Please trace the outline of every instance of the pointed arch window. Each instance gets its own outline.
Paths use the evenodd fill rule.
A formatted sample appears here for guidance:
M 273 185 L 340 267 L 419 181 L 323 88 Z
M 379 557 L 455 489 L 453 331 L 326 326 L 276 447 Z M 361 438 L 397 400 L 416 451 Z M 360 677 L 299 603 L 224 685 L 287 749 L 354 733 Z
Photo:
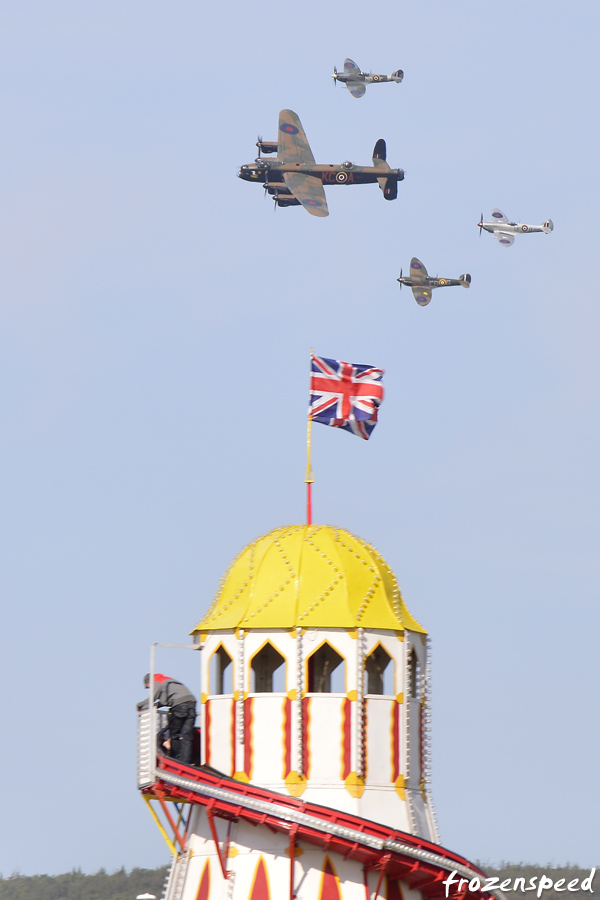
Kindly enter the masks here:
M 263 693 L 270 692 L 285 693 L 285 659 L 275 648 L 271 643 L 266 643 L 253 658 L 251 664 L 251 693 Z
M 343 657 L 335 651 L 331 645 L 326 642 L 308 658 L 308 693 L 343 693 L 345 689 L 345 662 Z
M 210 684 L 212 693 L 216 695 L 229 694 L 233 693 L 233 660 L 221 644 L 210 660 Z
M 367 688 L 366 693 L 373 695 L 394 695 L 394 666 L 391 658 L 384 648 L 379 644 L 366 659 L 365 666 L 367 677 Z

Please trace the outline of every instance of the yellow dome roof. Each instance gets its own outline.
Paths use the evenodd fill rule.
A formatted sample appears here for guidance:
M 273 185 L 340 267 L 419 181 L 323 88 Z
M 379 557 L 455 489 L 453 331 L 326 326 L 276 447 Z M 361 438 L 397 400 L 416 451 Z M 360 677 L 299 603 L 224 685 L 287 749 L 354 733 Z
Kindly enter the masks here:
M 422 633 L 426 632 L 406 609 L 394 573 L 374 547 L 343 529 L 316 525 L 296 525 L 279 528 L 249 544 L 234 560 L 223 577 L 210 609 L 192 633 L 234 628 L 253 629 L 308 627 L 374 628 L 400 631 L 405 628 Z

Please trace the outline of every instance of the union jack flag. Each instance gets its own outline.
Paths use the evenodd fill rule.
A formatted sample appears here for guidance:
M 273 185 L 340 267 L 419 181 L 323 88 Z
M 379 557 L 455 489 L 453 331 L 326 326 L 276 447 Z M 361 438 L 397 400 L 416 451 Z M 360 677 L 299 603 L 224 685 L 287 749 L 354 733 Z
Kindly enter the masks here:
M 381 382 L 385 370 L 365 365 L 354 365 L 344 362 L 311 355 L 311 372 L 309 417 L 313 420 L 330 426 L 342 428 L 368 441 L 377 421 L 378 410 L 384 395 Z

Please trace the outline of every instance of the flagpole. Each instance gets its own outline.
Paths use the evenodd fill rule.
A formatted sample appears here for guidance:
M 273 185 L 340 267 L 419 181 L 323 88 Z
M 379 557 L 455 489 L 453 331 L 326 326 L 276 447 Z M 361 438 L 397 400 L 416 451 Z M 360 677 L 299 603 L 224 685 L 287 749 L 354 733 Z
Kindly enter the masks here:
M 307 464 L 305 476 L 305 481 L 307 488 L 307 524 L 312 525 L 312 486 L 314 479 L 311 464 L 311 449 L 312 427 L 312 421 L 310 403 L 310 389 L 309 391 L 309 406 L 307 422 Z M 313 349 L 311 347 L 310 354 L 311 364 L 312 366 Z

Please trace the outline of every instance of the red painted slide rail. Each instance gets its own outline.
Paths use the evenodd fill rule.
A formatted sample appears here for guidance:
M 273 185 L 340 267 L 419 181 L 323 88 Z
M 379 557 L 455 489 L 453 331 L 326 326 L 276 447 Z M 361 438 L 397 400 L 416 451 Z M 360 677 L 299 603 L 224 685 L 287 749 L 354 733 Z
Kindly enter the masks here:
M 257 825 L 263 825 L 290 838 L 290 846 L 302 841 L 315 845 L 326 851 L 359 861 L 366 871 L 374 870 L 391 880 L 401 880 L 422 893 L 424 900 L 440 900 L 449 896 L 453 900 L 467 897 L 471 900 L 490 900 L 490 892 L 477 889 L 476 879 L 485 884 L 485 874 L 463 857 L 426 840 L 352 814 L 274 792 L 252 784 L 242 783 L 207 766 L 195 767 L 183 765 L 172 759 L 159 756 L 157 760 L 156 781 L 142 792 L 161 801 L 169 800 L 199 805 L 206 808 L 211 821 L 214 816 L 230 821 L 241 820 Z M 448 888 L 443 882 L 453 870 L 456 881 Z

